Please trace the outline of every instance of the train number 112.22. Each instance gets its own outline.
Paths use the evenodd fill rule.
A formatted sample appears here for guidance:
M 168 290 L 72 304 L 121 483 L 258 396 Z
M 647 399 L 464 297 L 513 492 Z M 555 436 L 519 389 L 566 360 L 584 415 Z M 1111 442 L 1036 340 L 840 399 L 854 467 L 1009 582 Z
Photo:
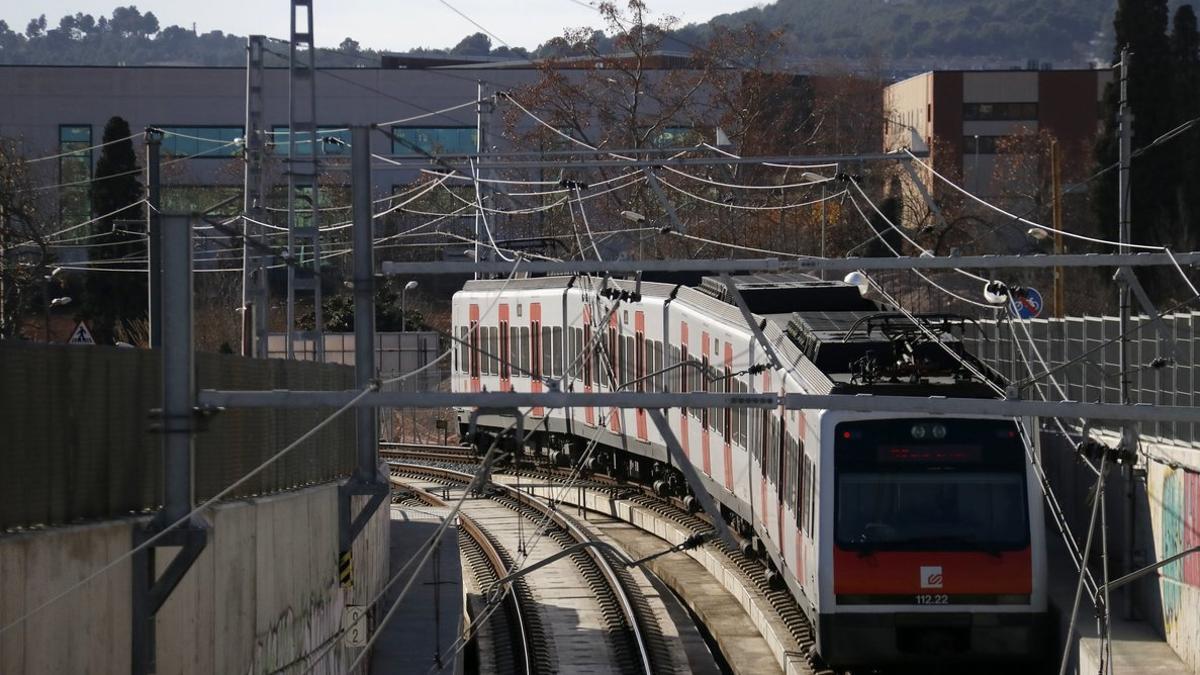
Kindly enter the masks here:
M 948 604 L 948 595 L 944 594 L 919 594 L 915 596 L 916 604 L 921 605 L 944 605 Z

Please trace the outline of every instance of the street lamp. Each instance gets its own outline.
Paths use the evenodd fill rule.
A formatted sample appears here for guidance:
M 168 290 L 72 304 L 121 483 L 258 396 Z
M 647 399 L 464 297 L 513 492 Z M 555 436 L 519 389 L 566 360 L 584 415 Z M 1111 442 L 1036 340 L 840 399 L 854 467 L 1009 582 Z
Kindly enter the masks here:
M 402 289 L 401 296 L 401 315 L 402 323 L 401 332 L 407 332 L 406 296 L 407 291 L 417 288 L 418 284 L 417 280 L 409 280 Z
M 821 185 L 821 216 L 820 239 L 820 247 L 819 254 L 822 259 L 826 256 L 826 227 L 827 225 L 826 184 L 829 178 L 813 172 L 805 172 L 801 174 L 803 179 L 813 182 L 819 182 Z M 825 280 L 825 269 L 820 270 L 820 279 Z
M 974 191 L 977 195 L 981 191 L 979 171 L 980 138 L 978 134 L 973 135 L 974 143 L 974 165 L 973 169 L 974 177 Z
M 62 267 L 55 267 L 53 270 L 43 276 L 43 299 L 45 304 L 44 317 L 44 334 L 46 343 L 50 343 L 50 318 L 51 308 L 67 304 L 72 300 L 68 297 L 51 300 L 49 296 L 51 283 L 55 277 L 64 271 Z

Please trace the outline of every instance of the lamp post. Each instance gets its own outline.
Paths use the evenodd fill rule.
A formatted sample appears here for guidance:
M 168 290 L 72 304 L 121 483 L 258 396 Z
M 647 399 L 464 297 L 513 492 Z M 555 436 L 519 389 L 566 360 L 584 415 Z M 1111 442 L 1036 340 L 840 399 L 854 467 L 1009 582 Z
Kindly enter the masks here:
M 63 271 L 62 267 L 57 267 L 43 276 L 44 323 L 44 335 L 46 344 L 50 342 L 50 320 L 51 308 L 68 304 L 72 299 L 68 297 L 50 299 L 50 291 L 51 283 L 55 277 Z
M 973 166 L 975 193 L 978 194 L 981 189 L 980 185 L 979 166 L 980 140 L 980 136 L 976 133 L 973 137 L 974 141 L 974 168 Z
M 820 231 L 819 254 L 822 259 L 826 256 L 826 228 L 827 224 L 826 197 L 826 184 L 829 178 L 813 172 L 803 172 L 801 177 L 807 180 L 821 183 L 821 222 Z M 825 278 L 825 271 L 821 269 L 820 276 L 822 280 Z
M 401 331 L 402 333 L 407 332 L 406 296 L 407 291 L 417 288 L 418 284 L 417 280 L 409 280 L 402 289 L 401 296 L 401 316 L 402 322 Z

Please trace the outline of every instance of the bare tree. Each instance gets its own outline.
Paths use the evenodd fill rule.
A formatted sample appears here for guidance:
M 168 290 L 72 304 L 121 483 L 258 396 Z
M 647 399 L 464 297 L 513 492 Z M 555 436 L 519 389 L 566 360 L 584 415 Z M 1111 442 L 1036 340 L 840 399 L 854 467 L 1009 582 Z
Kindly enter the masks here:
M 48 209 L 49 198 L 45 191 L 36 189 L 38 182 L 31 166 L 22 155 L 17 141 L 7 138 L 0 138 L 0 338 L 8 339 L 22 336 L 22 320 L 35 310 L 37 301 L 44 291 L 44 280 L 54 259 L 48 236 Z

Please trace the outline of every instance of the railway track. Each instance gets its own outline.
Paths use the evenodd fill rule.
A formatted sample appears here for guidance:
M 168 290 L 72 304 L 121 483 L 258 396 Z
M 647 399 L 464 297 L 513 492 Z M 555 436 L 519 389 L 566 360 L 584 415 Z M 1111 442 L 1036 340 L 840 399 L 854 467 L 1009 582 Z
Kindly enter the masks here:
M 547 468 L 522 467 L 504 469 L 504 475 L 516 476 L 536 482 L 566 483 L 571 481 L 572 487 L 598 491 L 613 497 L 628 500 L 695 534 L 710 532 L 713 527 L 706 514 L 692 512 L 688 504 L 679 498 L 663 497 L 655 493 L 650 486 L 621 481 L 604 475 L 597 475 L 572 480 L 570 470 L 555 467 Z M 815 655 L 815 636 L 812 626 L 788 590 L 779 586 L 769 570 L 760 559 L 717 541 L 713 542 L 738 571 L 748 586 L 758 591 L 785 626 L 814 673 L 825 675 L 833 673 Z M 458 453 L 443 453 L 444 446 L 408 446 L 409 456 L 418 461 L 435 462 L 449 462 L 456 468 L 467 470 L 469 464 L 478 463 L 478 457 L 468 448 L 454 448 Z M 431 449 L 422 453 L 422 447 Z
M 492 612 L 491 616 L 503 615 L 503 621 L 487 626 L 495 644 L 507 638 L 514 654 L 504 657 L 496 672 L 550 672 L 582 668 L 591 672 L 604 672 L 603 665 L 618 673 L 665 673 L 677 670 L 656 616 L 622 562 L 609 549 L 586 546 L 536 572 L 534 576 L 514 580 L 511 593 L 504 595 L 505 611 Z M 514 567 L 513 542 L 519 555 L 525 551 L 527 524 L 514 530 L 512 512 L 522 521 L 540 526 L 543 539 L 554 544 L 551 554 L 593 539 L 591 534 L 571 519 L 538 499 L 503 484 L 491 484 L 478 495 L 484 499 L 469 499 L 464 503 L 462 536 L 466 538 L 464 555 L 483 590 L 491 588 Z M 442 491 L 444 498 L 465 489 L 473 475 L 450 467 L 402 463 L 392 459 L 391 474 L 414 493 Z M 574 609 L 578 623 L 588 622 L 593 630 L 581 631 L 561 618 L 544 623 L 538 611 L 532 579 L 551 574 L 546 584 Z M 531 549 L 526 564 L 550 557 L 541 548 Z M 587 599 L 570 597 L 573 588 L 586 589 Z
M 487 641 L 486 658 L 490 664 L 490 671 L 501 675 L 516 674 L 536 675 L 552 672 L 552 664 L 545 643 L 533 596 L 525 579 L 515 579 L 510 584 L 510 592 L 501 599 L 501 608 L 477 619 L 485 625 L 475 631 L 480 642 Z M 463 559 L 470 568 L 471 575 L 479 589 L 495 588 L 498 582 L 514 566 L 511 557 L 494 537 L 467 515 L 459 514 L 459 547 Z M 445 508 L 450 506 L 445 500 L 428 491 L 412 485 L 406 485 L 394 493 L 393 502 L 408 506 L 430 505 Z
M 761 561 L 716 539 L 711 545 L 717 546 L 737 569 L 746 581 L 766 599 L 785 626 L 814 673 L 818 675 L 832 675 L 835 671 L 828 669 L 815 655 L 815 636 L 811 625 L 791 594 L 784 588 L 777 586 L 766 567 Z M 586 479 L 572 481 L 572 485 L 605 493 L 611 497 L 630 501 L 696 534 L 711 532 L 712 526 L 707 516 L 692 513 L 682 500 L 675 498 L 664 498 L 654 493 L 651 487 L 635 483 L 622 482 L 607 476 L 593 476 Z M 567 484 L 571 472 L 561 468 L 541 469 L 522 468 L 505 470 L 506 475 L 517 475 L 537 481 L 545 481 Z
M 411 443 L 381 442 L 379 452 L 380 458 L 385 460 L 404 461 L 412 460 L 457 463 L 470 463 L 477 462 L 478 458 L 473 448 L 453 445 L 442 445 Z

